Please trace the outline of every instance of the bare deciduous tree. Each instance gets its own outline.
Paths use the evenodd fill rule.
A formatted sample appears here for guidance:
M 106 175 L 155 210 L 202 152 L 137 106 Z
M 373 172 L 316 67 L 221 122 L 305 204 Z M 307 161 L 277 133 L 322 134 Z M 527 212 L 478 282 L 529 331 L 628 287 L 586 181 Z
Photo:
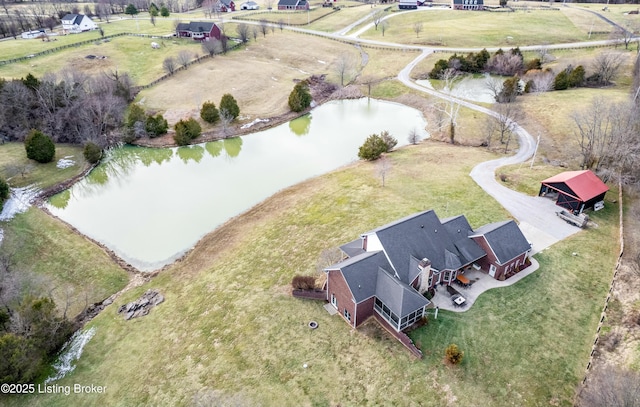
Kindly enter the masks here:
M 617 75 L 624 60 L 624 54 L 612 51 L 606 51 L 597 55 L 593 61 L 592 66 L 596 76 L 598 77 L 598 83 L 602 85 L 608 85 Z
M 223 108 L 219 110 L 220 123 L 222 124 L 223 128 L 223 132 L 226 136 L 229 126 L 234 119 L 234 117 L 232 113 L 228 110 L 224 108 Z
M 186 69 L 189 63 L 193 57 L 193 53 L 187 50 L 180 50 L 178 54 L 177 59 L 179 64 Z
M 501 103 L 496 105 L 495 106 L 496 116 L 487 116 L 487 123 L 485 126 L 485 130 L 487 131 L 486 142 L 487 147 L 490 147 L 493 138 L 496 133 L 499 137 L 500 143 L 505 145 L 505 153 L 508 153 L 508 148 L 514 132 L 517 127 L 517 122 L 521 120 L 524 116 L 521 108 L 513 103 Z
M 640 136 L 638 130 L 640 124 L 638 120 L 638 111 L 633 103 L 612 104 L 603 98 L 596 98 L 589 107 L 581 112 L 575 112 L 571 115 L 577 127 L 577 136 L 582 158 L 582 168 L 595 170 L 613 177 L 620 176 L 624 178 L 638 179 L 636 172 L 640 155 Z
M 326 249 L 322 251 L 316 263 L 316 271 L 321 274 L 324 270 L 324 269 L 343 260 L 344 256 L 339 248 L 332 248 L 330 249 Z
M 392 165 L 388 158 L 384 154 L 377 160 L 376 167 L 376 171 L 377 175 L 381 178 L 382 187 L 385 187 L 387 175 L 388 175 L 391 169 Z
M 283 19 L 279 19 L 277 25 L 278 23 L 278 26 L 282 33 L 283 30 L 284 25 L 285 27 L 285 23 Z
M 341 86 L 344 86 L 346 78 L 348 83 L 348 81 L 351 76 L 354 69 L 355 64 L 351 55 L 347 53 L 342 53 L 336 61 L 335 68 L 336 72 L 340 78 L 341 82 Z
M 371 18 L 375 28 L 377 30 L 379 25 L 382 20 L 382 19 L 384 16 L 384 11 L 380 9 L 379 9 L 372 14 Z
M 413 24 L 413 30 L 416 34 L 416 37 L 419 37 L 419 35 L 423 30 L 423 23 L 419 21 Z
M 263 35 L 265 38 L 268 31 L 269 25 L 268 26 L 268 21 L 264 19 L 261 19 L 259 23 L 260 30 Z
M 520 72 L 523 68 L 523 61 L 522 56 L 516 53 L 509 52 L 505 52 L 500 54 L 496 53 L 489 60 L 486 65 L 487 70 L 492 73 L 507 76 L 512 76 Z
M 208 54 L 212 57 L 217 53 L 221 52 L 221 46 L 220 41 L 215 38 L 211 38 L 207 41 L 203 41 L 202 44 L 202 48 L 204 52 Z
M 637 22 L 633 19 L 627 17 L 624 21 L 617 25 L 616 25 L 614 30 L 611 34 L 612 39 L 616 40 L 624 44 L 627 51 L 629 46 L 629 45 L 635 36 L 635 32 L 637 32 L 639 27 Z
M 383 36 L 383 38 L 386 31 L 388 28 L 389 24 L 388 20 L 383 20 L 380 24 L 380 29 Z
M 416 145 L 421 139 L 421 138 L 417 129 L 416 128 L 412 128 L 409 132 L 408 139 L 409 143 L 413 145 Z
M 242 43 L 247 43 L 249 39 L 250 31 L 249 25 L 248 25 L 244 23 L 241 23 L 236 26 L 236 31 Z
M 252 26 L 251 29 L 251 31 L 254 41 L 257 41 L 258 34 L 259 32 L 259 28 L 256 26 Z
M 176 66 L 176 61 L 174 57 L 168 57 L 164 59 L 163 64 L 163 69 L 170 75 L 171 75 L 175 72 Z
M 553 90 L 554 86 L 555 76 L 552 71 L 548 70 L 529 70 L 523 79 L 527 82 L 531 81 L 532 85 L 530 91 L 536 93 L 540 93 L 547 92 Z
M 592 372 L 591 376 L 587 382 L 586 387 L 581 390 L 578 398 L 580 407 L 627 407 L 640 405 L 640 373 L 621 368 L 609 367 L 602 367 Z
M 455 135 L 457 123 L 457 118 L 459 113 L 460 105 L 454 98 L 450 97 L 433 105 L 434 108 L 441 113 L 441 120 L 438 120 L 436 124 L 438 131 L 442 131 L 444 127 L 448 127 L 449 140 L 452 145 L 455 141 Z M 450 93 L 452 92 L 455 83 L 459 78 L 458 72 L 452 68 L 448 68 L 439 76 L 444 85 L 444 91 Z M 445 115 L 448 120 L 445 120 Z

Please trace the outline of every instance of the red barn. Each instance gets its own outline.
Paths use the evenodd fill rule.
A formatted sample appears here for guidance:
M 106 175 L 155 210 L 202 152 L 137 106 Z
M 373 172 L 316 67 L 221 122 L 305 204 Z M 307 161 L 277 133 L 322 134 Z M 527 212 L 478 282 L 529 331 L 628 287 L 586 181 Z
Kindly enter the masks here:
M 609 189 L 591 170 L 584 170 L 580 171 L 569 171 L 558 174 L 543 181 L 540 189 L 539 196 L 549 196 L 556 199 L 556 204 L 571 211 L 575 214 L 581 213 L 586 209 L 591 208 L 596 210 L 601 209 L 604 205 L 604 196 Z

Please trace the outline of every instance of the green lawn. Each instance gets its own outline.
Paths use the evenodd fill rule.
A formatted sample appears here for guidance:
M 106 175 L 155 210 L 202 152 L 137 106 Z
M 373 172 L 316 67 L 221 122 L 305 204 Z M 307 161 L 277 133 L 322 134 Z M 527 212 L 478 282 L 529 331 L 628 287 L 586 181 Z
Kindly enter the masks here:
M 600 228 L 586 231 L 540 254 L 541 269 L 514 287 L 485 293 L 471 311 L 463 314 L 441 313 L 438 320 L 411 334 L 427 355 L 423 360 L 413 360 L 402 346 L 371 323 L 354 332 L 337 316 L 330 317 L 320 303 L 294 299 L 288 293 L 292 275 L 312 272 L 320 252 L 355 238 L 360 233 L 413 212 L 433 208 L 441 218 L 464 213 L 473 226 L 507 218 L 508 214 L 467 176 L 474 163 L 496 157 L 484 151 L 429 142 L 390 154 L 392 168 L 384 189 L 375 174 L 375 164 L 362 162 L 287 189 L 204 238 L 184 261 L 177 263 L 144 286 L 127 293 L 92 322 L 98 333 L 88 344 L 75 371 L 57 384 L 89 383 L 108 386 L 105 395 L 47 395 L 11 400 L 12 405 L 192 405 L 194 395 L 215 391 L 219 398 L 237 397 L 249 405 L 276 406 L 326 405 L 468 405 L 505 406 L 571 405 L 575 386 L 581 380 L 615 255 L 615 209 L 610 206 L 596 217 Z M 167 299 L 147 317 L 127 322 L 115 314 L 118 306 L 138 296 L 148 288 L 158 288 Z M 451 342 L 457 342 L 466 355 L 461 367 L 450 368 L 443 365 L 443 350 Z M 319 322 L 319 328 L 312 331 L 306 325 L 312 319 Z M 575 250 L 580 256 L 567 256 Z
M 31 39 L 27 40 L 19 38 L 15 40 L 0 41 L 0 59 L 5 60 L 29 55 L 59 47 L 65 45 L 72 44 L 89 40 L 100 40 L 101 36 L 98 30 L 75 34 L 50 36 L 51 41 L 47 42 L 37 39 Z M 157 18 L 155 26 L 151 23 L 149 19 L 139 15 L 137 19 L 131 19 L 113 20 L 108 23 L 102 23 L 98 22 L 103 31 L 105 36 L 108 36 L 121 33 L 134 33 L 156 35 L 164 35 L 174 33 L 174 18 L 181 18 L 179 14 L 169 19 Z M 40 56 L 35 59 L 30 60 L 30 63 L 39 63 Z M 67 53 L 64 49 L 61 53 Z
M 86 166 L 81 146 L 77 146 L 61 144 L 56 144 L 56 153 L 53 161 L 45 164 L 41 164 L 27 158 L 24 145 L 23 143 L 12 142 L 0 145 L 0 177 L 7 179 L 11 187 L 23 187 L 29 185 L 35 185 L 43 189 L 49 187 L 73 177 L 83 171 Z M 63 169 L 57 168 L 57 161 L 64 158 L 68 158 L 76 163 L 71 166 Z M 24 176 L 20 173 L 17 171 L 24 171 Z
M 519 11 L 512 13 L 495 13 L 465 12 L 450 10 L 427 10 L 417 13 L 400 14 L 388 20 L 389 24 L 383 38 L 381 30 L 372 28 L 363 34 L 362 38 L 409 44 L 432 45 L 451 47 L 507 47 L 553 43 L 588 41 L 588 32 L 574 25 L 564 14 L 557 11 Z M 414 30 L 415 23 L 422 23 L 422 30 L 417 36 Z M 606 38 L 602 36 L 591 35 L 592 40 Z
M 35 273 L 43 279 L 33 287 L 37 292 L 45 295 L 51 293 L 58 307 L 62 308 L 66 302 L 70 301 L 69 316 L 75 316 L 88 304 L 101 301 L 124 287 L 129 277 L 127 273 L 114 263 L 110 257 L 99 247 L 73 231 L 66 225 L 36 208 L 31 207 L 27 212 L 19 214 L 9 221 L 0 221 L 0 227 L 4 235 L 0 249 L 6 253 L 14 253 L 15 270 L 22 270 Z M 41 164 L 27 158 L 23 143 L 7 143 L 0 146 L 0 177 L 6 178 L 12 187 L 35 185 L 40 188 L 47 188 L 79 174 L 86 166 L 81 147 L 57 144 L 55 160 L 51 163 Z M 56 168 L 57 160 L 65 158 L 75 161 L 74 165 L 64 169 Z M 15 171 L 27 168 L 23 176 Z
M 73 317 L 83 310 L 85 306 L 101 301 L 123 288 L 129 280 L 129 275 L 121 268 L 99 247 L 82 236 L 73 231 L 66 225 L 37 208 L 32 207 L 27 212 L 17 215 L 8 222 L 0 222 L 0 226 L 4 231 L 4 238 L 0 250 L 13 252 L 15 247 L 15 270 L 23 270 L 32 272 L 44 279 L 36 283 L 33 289 L 41 295 L 51 295 L 60 311 L 69 302 L 68 316 Z

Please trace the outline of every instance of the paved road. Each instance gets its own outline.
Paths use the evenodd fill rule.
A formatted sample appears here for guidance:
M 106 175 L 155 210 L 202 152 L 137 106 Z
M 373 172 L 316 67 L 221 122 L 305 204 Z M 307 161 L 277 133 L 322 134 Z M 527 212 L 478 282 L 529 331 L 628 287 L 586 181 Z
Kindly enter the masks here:
M 470 174 L 473 180 L 504 207 L 519 221 L 521 229 L 533 246 L 533 252 L 535 253 L 581 230 L 563 221 L 554 214 L 560 209 L 550 200 L 546 198 L 528 196 L 512 190 L 506 187 L 496 180 L 495 172 L 497 168 L 506 165 L 523 163 L 533 156 L 536 144 L 534 139 L 522 126 L 516 125 L 515 132 L 519 142 L 519 149 L 515 155 L 481 163 L 474 167 Z M 495 117 L 498 115 L 494 111 L 420 85 L 411 80 L 410 73 L 419 62 L 434 51 L 426 49 L 398 74 L 398 79 L 407 86 L 417 90 L 449 101 L 453 100 L 463 106 Z
M 478 164 L 469 175 L 491 196 L 495 199 L 517 219 L 524 234 L 532 244 L 535 253 L 581 230 L 577 227 L 570 225 L 558 218 L 555 213 L 560 209 L 550 199 L 528 196 L 509 189 L 496 180 L 496 169 L 505 165 L 523 163 L 533 156 L 535 148 L 534 138 L 523 128 L 516 124 L 515 132 L 519 142 L 519 148 L 515 155 Z M 351 35 L 344 35 L 351 29 L 371 17 L 372 13 L 336 33 L 327 33 L 295 27 L 285 27 L 290 30 L 313 35 L 317 35 L 345 42 L 408 50 L 421 51 L 420 55 L 398 73 L 398 79 L 410 88 L 447 100 L 452 100 L 463 106 L 488 115 L 497 116 L 494 111 L 420 85 L 411 80 L 410 73 L 421 60 L 435 51 L 464 53 L 481 51 L 479 48 L 468 48 L 428 47 L 399 44 L 376 40 L 368 40 L 357 37 L 371 27 L 374 23 L 369 23 Z M 573 43 L 521 46 L 520 50 L 558 49 L 591 47 L 623 43 L 623 39 Z M 429 12 L 428 8 L 406 12 Z M 389 15 L 384 19 L 398 16 L 402 12 Z M 491 53 L 499 48 L 487 48 Z M 257 24 L 257 22 L 246 21 L 250 24 Z M 637 36 L 633 41 L 638 41 Z

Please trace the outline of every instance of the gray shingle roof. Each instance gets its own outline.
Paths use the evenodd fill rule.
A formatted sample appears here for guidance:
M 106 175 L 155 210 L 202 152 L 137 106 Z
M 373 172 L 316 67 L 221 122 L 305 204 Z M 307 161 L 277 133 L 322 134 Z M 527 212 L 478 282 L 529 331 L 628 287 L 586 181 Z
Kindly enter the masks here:
M 376 297 L 389 307 L 393 313 L 400 317 L 400 318 L 426 306 L 430 303 L 425 297 L 421 295 L 414 289 L 393 276 L 387 271 L 382 268 L 378 268 L 377 274 Z
M 203 32 L 207 33 L 211 31 L 215 23 L 211 22 L 191 22 L 189 23 L 179 23 L 176 28 L 178 31 Z
M 409 283 L 410 269 L 410 260 L 411 256 L 417 259 L 427 258 L 431 261 L 432 267 L 438 270 L 457 269 L 462 262 L 460 253 L 454 244 L 446 229 L 442 224 L 433 210 L 429 210 L 409 216 L 373 230 L 369 233 L 375 232 L 383 246 L 385 251 L 399 276 L 405 283 Z M 458 260 L 453 258 L 458 256 Z
M 484 225 L 476 230 L 473 236 L 484 236 L 487 242 L 495 253 L 500 264 L 504 264 L 529 250 L 531 246 L 516 223 L 511 220 Z
M 358 239 L 341 246 L 340 247 L 340 248 L 347 256 L 352 257 L 361 254 L 365 252 L 362 248 L 362 239 Z
M 462 255 L 461 261 L 466 265 L 470 264 L 484 256 L 485 254 L 482 248 L 468 236 L 473 235 L 473 231 L 468 221 L 464 215 L 460 215 L 442 220 L 442 224 L 447 230 L 460 254 Z
M 302 6 L 306 5 L 307 1 L 305 0 L 279 0 L 278 5 L 281 6 Z
M 339 269 L 343 272 L 344 277 L 352 292 L 355 302 L 359 303 L 375 295 L 376 290 L 377 270 L 381 267 L 388 269 L 392 269 L 382 251 L 366 252 L 338 263 L 327 268 L 327 270 L 334 270 Z

